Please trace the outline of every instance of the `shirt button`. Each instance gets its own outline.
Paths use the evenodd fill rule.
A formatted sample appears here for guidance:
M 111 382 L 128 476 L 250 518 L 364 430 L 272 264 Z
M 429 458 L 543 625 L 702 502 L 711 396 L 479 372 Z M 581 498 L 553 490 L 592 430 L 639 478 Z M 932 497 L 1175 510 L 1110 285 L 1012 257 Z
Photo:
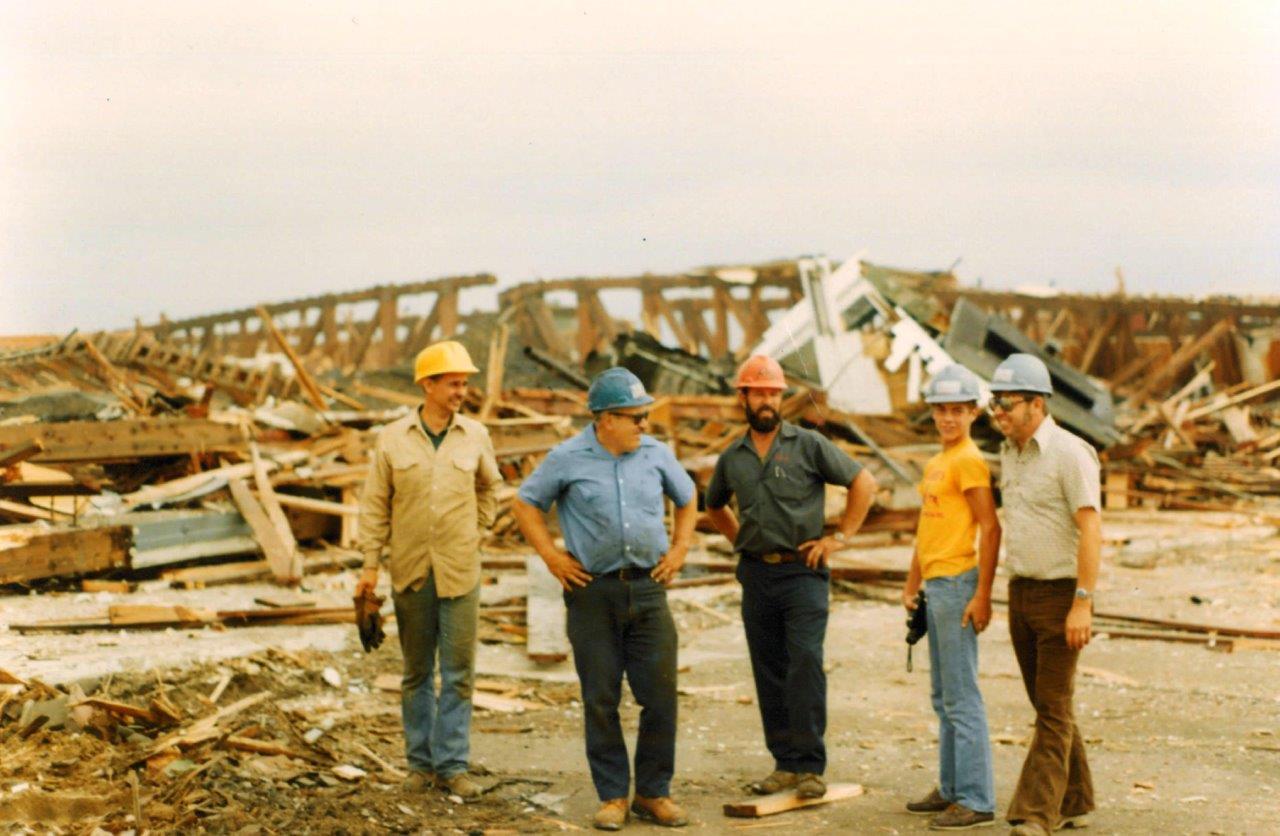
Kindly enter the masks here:
M 624 523 L 624 528 L 629 528 L 629 523 Z

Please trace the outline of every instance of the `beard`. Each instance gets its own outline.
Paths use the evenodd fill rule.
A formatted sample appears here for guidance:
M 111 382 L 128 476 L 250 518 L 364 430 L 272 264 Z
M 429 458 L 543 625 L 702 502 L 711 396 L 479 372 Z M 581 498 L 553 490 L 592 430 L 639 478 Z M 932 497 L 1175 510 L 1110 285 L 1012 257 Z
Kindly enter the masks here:
M 770 406 L 761 407 L 758 411 L 753 411 L 749 406 L 744 404 L 744 408 L 748 423 L 752 430 L 761 433 L 769 433 L 778 427 L 781 422 L 780 414 Z

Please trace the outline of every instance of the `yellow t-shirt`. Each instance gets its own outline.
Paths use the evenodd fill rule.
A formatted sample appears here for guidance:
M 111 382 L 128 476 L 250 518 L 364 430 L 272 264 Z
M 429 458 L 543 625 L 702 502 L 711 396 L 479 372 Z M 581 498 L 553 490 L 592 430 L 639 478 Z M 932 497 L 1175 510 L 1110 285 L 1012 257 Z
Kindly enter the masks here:
M 964 494 L 965 490 L 977 487 L 989 487 L 991 483 L 990 470 L 975 443 L 969 438 L 961 443 L 934 456 L 926 465 L 923 479 L 918 487 L 923 500 L 917 532 L 916 549 L 924 579 L 951 576 L 968 570 L 976 565 L 975 544 L 978 526 Z

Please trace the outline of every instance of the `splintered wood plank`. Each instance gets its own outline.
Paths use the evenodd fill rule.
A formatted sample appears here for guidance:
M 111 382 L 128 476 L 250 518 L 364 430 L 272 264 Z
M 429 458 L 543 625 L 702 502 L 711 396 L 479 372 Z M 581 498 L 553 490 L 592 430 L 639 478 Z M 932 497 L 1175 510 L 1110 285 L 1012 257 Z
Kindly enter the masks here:
M 814 799 L 801 799 L 794 790 L 787 790 L 747 801 L 726 803 L 722 806 L 724 815 L 731 817 L 756 818 L 852 798 L 862 795 L 864 791 L 862 785 L 849 783 L 829 784 L 825 797 Z
M 250 443 L 250 449 L 254 471 L 254 478 L 258 499 L 272 524 L 277 531 L 280 541 L 289 552 L 289 560 L 286 574 L 283 578 L 277 571 L 277 580 L 292 582 L 300 578 L 302 573 L 302 557 L 288 520 L 278 501 L 269 479 L 266 464 L 260 455 L 256 443 Z
M 231 479 L 228 484 L 236 505 L 252 530 L 255 538 L 265 555 L 275 578 L 286 581 L 293 578 L 294 551 L 281 538 L 280 533 L 257 498 L 242 479 Z
M 0 584 L 17 583 L 36 579 L 88 573 L 128 567 L 130 563 L 129 551 L 132 543 L 131 529 L 127 525 L 87 529 L 37 531 L 12 547 L 0 549 Z
M 152 626 L 165 624 L 182 625 L 211 623 L 217 619 L 213 610 L 189 608 L 180 606 L 141 604 L 121 604 L 108 607 L 108 619 L 113 626 Z
M 265 559 L 255 561 L 239 562 L 216 565 L 167 570 L 161 572 L 161 578 L 168 581 L 174 586 L 193 586 L 197 587 L 257 580 L 271 575 L 271 566 Z
M 47 463 L 84 461 L 103 461 L 187 454 L 193 452 L 237 451 L 246 449 L 246 440 L 240 427 L 201 419 L 158 419 L 139 418 L 112 422 L 81 421 L 29 424 L 0 428 L 0 450 L 37 441 L 45 448 L 42 452 L 31 457 L 31 461 Z

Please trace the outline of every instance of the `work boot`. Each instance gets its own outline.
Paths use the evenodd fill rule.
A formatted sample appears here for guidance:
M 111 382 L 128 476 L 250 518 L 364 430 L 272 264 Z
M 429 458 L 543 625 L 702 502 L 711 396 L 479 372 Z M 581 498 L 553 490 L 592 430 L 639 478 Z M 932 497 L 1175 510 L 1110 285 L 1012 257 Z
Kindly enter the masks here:
M 926 797 L 906 803 L 906 809 L 909 813 L 920 815 L 941 813 L 949 807 L 951 802 L 942 796 L 939 789 L 935 787 Z
M 666 827 L 682 827 L 688 824 L 688 819 L 683 809 L 669 797 L 648 798 L 637 795 L 631 805 L 631 812 L 641 819 Z
M 821 776 L 813 773 L 802 773 L 797 775 L 796 792 L 798 797 L 802 799 L 816 799 L 825 796 L 827 789 L 826 785 Z
M 484 792 L 484 788 L 464 771 L 442 779 L 440 785 L 448 793 L 462 798 L 464 802 L 477 800 Z
M 957 803 L 952 803 L 947 809 L 929 821 L 930 830 L 959 830 L 993 826 L 994 822 L 994 814 L 990 812 L 984 813 L 975 812 Z
M 431 789 L 435 786 L 435 777 L 434 773 L 418 770 L 411 770 L 402 783 L 403 792 L 416 793 L 424 792 Z
M 1040 823 L 1024 821 L 1013 827 L 1010 832 L 1010 836 L 1050 836 L 1049 832 Z
M 1091 823 L 1090 817 L 1088 813 L 1083 813 L 1073 816 L 1064 816 L 1056 826 L 1055 830 L 1087 828 Z
M 597 829 L 614 831 L 622 829 L 628 820 L 627 797 L 605 800 L 593 817 L 593 826 Z
M 797 773 L 781 770 L 776 770 L 764 779 L 752 783 L 749 787 L 754 794 L 761 795 L 769 795 L 795 786 L 798 779 Z

